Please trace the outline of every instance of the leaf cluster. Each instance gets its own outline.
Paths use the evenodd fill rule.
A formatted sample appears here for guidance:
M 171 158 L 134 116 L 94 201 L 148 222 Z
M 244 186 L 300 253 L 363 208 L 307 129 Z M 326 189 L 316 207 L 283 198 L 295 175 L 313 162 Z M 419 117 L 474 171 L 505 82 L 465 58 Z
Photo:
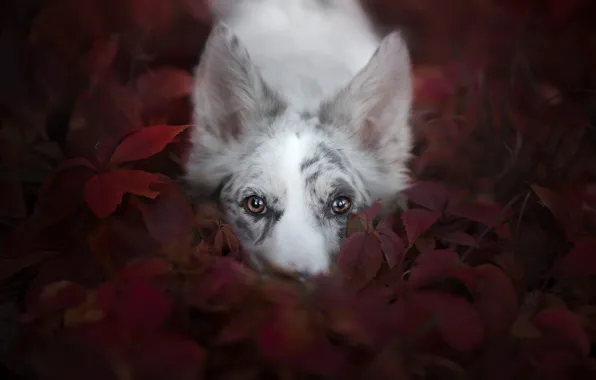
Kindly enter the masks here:
M 378 21 L 402 25 L 411 41 L 416 89 L 414 117 L 416 144 L 411 170 L 416 180 L 404 194 L 406 207 L 385 218 L 378 217 L 379 203 L 349 218 L 347 236 L 332 274 L 304 283 L 282 273 L 257 274 L 244 264 L 245 253 L 215 204 L 192 205 L 178 178 L 188 150 L 191 72 L 208 31 L 209 18 L 202 1 L 182 0 L 30 0 L 0 4 L 4 20 L 0 43 L 3 52 L 0 95 L 0 225 L 2 229 L 0 260 L 0 311 L 7 327 L 0 330 L 2 360 L 16 377 L 50 379 L 585 379 L 596 377 L 596 129 L 595 22 L 596 5 L 587 0 L 437 2 L 373 0 L 367 2 Z

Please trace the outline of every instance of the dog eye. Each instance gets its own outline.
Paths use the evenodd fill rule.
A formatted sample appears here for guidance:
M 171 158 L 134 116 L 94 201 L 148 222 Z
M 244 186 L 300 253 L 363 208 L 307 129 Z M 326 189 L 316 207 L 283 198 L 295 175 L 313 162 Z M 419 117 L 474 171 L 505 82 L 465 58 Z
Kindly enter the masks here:
M 257 215 L 259 214 L 263 214 L 266 210 L 266 202 L 261 198 L 257 196 L 250 196 L 245 199 L 245 208 L 249 213 Z
M 351 209 L 352 203 L 350 199 L 346 197 L 342 196 L 333 200 L 332 205 L 332 211 L 337 215 L 341 215 L 346 213 Z

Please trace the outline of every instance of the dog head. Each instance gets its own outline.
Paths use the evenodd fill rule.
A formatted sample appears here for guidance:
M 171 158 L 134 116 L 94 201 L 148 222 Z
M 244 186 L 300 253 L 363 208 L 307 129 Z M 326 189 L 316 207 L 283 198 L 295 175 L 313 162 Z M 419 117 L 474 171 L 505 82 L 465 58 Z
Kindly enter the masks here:
M 187 165 L 187 179 L 197 192 L 218 193 L 219 200 L 244 248 L 256 262 L 263 260 L 282 269 L 309 275 L 328 272 L 344 238 L 348 214 L 369 206 L 379 198 L 389 208 L 395 197 L 406 185 L 406 169 L 411 143 L 409 116 L 412 100 L 412 84 L 409 53 L 399 33 L 393 33 L 384 38 L 368 64 L 339 92 L 322 103 L 316 112 L 307 113 L 296 110 L 266 84 L 241 42 L 227 26 L 219 24 L 212 31 L 196 71 L 196 84 L 193 96 L 194 106 L 192 148 Z

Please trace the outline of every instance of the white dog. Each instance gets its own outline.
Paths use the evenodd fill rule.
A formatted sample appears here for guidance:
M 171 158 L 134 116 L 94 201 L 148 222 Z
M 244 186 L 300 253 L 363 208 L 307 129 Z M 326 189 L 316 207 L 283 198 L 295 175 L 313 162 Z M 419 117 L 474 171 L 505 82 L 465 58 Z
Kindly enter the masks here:
M 406 164 L 409 158 L 412 138 L 409 118 L 412 100 L 412 79 L 408 49 L 400 34 L 395 31 L 383 38 L 377 35 L 359 2 L 354 0 L 209 0 L 216 24 L 207 42 L 197 69 L 193 98 L 194 104 L 192 150 L 187 166 L 187 179 L 198 194 L 207 192 L 217 196 L 243 246 L 255 262 L 266 260 L 269 264 L 304 275 L 326 273 L 330 268 L 344 238 L 348 214 L 366 207 L 380 198 L 387 207 L 393 207 L 396 196 L 407 184 Z

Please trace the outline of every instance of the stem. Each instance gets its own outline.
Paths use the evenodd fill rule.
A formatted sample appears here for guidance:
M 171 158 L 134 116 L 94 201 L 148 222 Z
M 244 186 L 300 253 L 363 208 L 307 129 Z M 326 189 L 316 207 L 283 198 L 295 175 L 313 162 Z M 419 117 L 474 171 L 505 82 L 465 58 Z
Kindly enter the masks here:
M 522 194 L 520 193 L 511 199 L 499 213 L 495 218 L 491 226 L 488 226 L 476 239 L 473 245 L 468 248 L 461 257 L 461 261 L 464 262 L 466 261 L 473 250 L 477 247 L 479 243 L 496 225 L 499 220 L 501 220 L 505 213 L 521 198 Z

